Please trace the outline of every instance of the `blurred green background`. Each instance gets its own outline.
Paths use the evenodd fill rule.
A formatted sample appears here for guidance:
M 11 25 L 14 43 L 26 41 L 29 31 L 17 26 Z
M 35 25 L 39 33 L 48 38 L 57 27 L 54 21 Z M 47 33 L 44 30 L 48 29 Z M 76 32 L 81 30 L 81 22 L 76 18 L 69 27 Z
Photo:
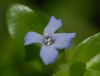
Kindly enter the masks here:
M 32 70 L 26 70 L 28 69 L 26 67 L 30 68 L 31 67 L 32 63 L 30 63 L 30 66 L 25 66 L 26 64 L 27 63 L 23 64 L 23 62 L 17 63 L 18 58 L 16 58 L 16 48 L 13 41 L 10 36 L 8 32 L 6 21 L 6 13 L 10 5 L 17 3 L 24 4 L 33 9 L 37 11 L 38 11 L 44 15 L 49 17 L 51 16 L 55 16 L 57 18 L 61 18 L 63 23 L 63 25 L 59 31 L 62 32 L 76 32 L 77 34 L 76 39 L 75 37 L 74 44 L 76 45 L 83 40 L 88 37 L 100 31 L 100 1 L 98 0 L 0 0 L 0 76 L 32 76 Z M 41 72 L 41 68 L 35 67 L 37 68 L 35 69 L 39 69 Z M 34 63 L 33 62 L 34 66 L 38 66 Z M 48 76 L 44 74 L 43 74 L 43 76 Z M 36 63 L 38 63 L 37 60 Z M 21 68 L 20 70 L 18 69 Z M 34 75 L 37 76 L 39 75 Z M 23 66 L 21 66 L 22 64 Z M 41 65 L 39 66 L 41 67 Z M 25 70 L 27 71 L 24 71 Z

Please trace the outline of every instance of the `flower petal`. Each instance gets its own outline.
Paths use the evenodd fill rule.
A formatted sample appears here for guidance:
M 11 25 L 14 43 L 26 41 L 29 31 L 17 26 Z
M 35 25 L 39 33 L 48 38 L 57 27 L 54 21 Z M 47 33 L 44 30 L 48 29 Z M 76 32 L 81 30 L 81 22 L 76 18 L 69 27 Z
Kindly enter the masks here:
M 51 46 L 47 46 L 43 45 L 40 52 L 40 56 L 46 66 L 47 65 L 52 63 L 57 59 L 58 53 L 58 52 L 55 48 Z
M 28 32 L 25 37 L 24 40 L 24 44 L 27 45 L 34 43 L 42 43 L 42 36 L 37 33 L 33 32 Z
M 54 46 L 57 48 L 61 49 L 68 48 L 69 47 L 72 40 L 75 36 L 75 33 L 60 33 L 58 34 L 54 34 L 55 41 Z
M 45 35 L 48 34 L 46 35 L 54 33 L 55 31 L 61 27 L 62 23 L 60 19 L 56 19 L 53 15 L 50 19 L 50 21 L 47 26 L 44 30 L 44 35 Z

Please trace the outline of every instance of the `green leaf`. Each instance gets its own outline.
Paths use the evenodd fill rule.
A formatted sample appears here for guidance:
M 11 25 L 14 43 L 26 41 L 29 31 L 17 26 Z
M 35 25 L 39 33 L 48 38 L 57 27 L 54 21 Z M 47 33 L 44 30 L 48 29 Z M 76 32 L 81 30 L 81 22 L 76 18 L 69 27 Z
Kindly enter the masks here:
M 68 72 L 66 70 L 62 70 L 53 75 L 54 76 L 70 76 Z
M 92 69 L 88 69 L 84 75 L 82 76 L 100 76 L 100 71 L 97 71 Z
M 73 55 L 71 63 L 72 62 L 73 63 L 75 61 L 80 61 L 86 64 L 86 72 L 84 76 L 100 76 L 100 33 L 98 33 L 88 38 L 78 45 L 79 46 L 75 48 L 77 49 L 73 50 L 75 51 Z
M 94 57 L 89 61 L 87 63 L 87 69 L 92 69 L 96 70 L 100 72 L 100 53 Z
M 100 33 L 98 33 L 88 38 L 78 45 L 78 48 L 77 46 L 75 50 L 74 51 L 74 55 L 73 53 L 72 60 L 71 59 L 72 63 L 74 61 L 80 61 L 84 63 L 86 63 L 95 56 L 99 53 L 100 53 Z
M 86 66 L 84 63 L 80 62 L 74 62 L 70 64 L 70 76 L 83 76 L 83 73 L 84 75 L 86 68 L 85 70 Z
M 70 67 L 66 65 L 62 65 L 58 68 L 60 69 L 54 74 L 51 76 L 70 76 L 69 68 Z
M 80 62 L 75 62 L 68 65 L 66 63 L 65 65 L 61 65 L 57 72 L 54 74 L 52 75 L 55 76 L 83 76 L 83 73 L 84 75 L 86 68 L 85 70 L 86 66 L 84 63 Z
M 13 4 L 15 5 L 12 5 L 9 9 L 7 13 L 7 20 L 8 30 L 12 38 L 14 39 L 16 46 L 19 56 L 21 56 L 23 58 L 25 56 L 24 43 L 24 36 L 25 36 L 27 32 L 32 31 L 38 32 L 39 33 L 43 32 L 44 27 L 47 25 L 48 20 L 45 16 L 41 15 L 40 14 L 36 12 L 24 5 L 17 4 Z

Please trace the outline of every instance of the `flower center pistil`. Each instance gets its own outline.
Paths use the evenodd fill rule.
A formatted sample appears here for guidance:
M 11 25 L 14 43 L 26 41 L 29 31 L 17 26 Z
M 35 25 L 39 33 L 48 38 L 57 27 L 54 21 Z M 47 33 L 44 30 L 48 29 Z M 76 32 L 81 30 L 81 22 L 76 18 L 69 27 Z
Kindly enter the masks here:
M 43 41 L 44 44 L 48 46 L 52 45 L 54 43 L 54 39 L 51 37 L 45 37 Z

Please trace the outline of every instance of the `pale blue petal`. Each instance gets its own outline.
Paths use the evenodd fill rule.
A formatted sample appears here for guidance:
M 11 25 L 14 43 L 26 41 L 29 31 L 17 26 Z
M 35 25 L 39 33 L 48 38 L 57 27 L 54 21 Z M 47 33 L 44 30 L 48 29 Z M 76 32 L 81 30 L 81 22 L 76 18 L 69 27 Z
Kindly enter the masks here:
M 51 64 L 52 63 L 56 60 L 58 56 L 58 52 L 57 51 L 54 47 L 50 46 L 47 46 L 43 45 L 40 52 L 40 56 L 45 65 Z
M 42 36 L 37 33 L 33 32 L 28 32 L 25 37 L 24 40 L 24 44 L 27 45 L 35 43 L 42 43 Z
M 61 27 L 62 23 L 60 19 L 56 19 L 53 15 L 50 19 L 49 23 L 48 24 L 44 30 L 44 35 L 53 34 L 56 30 L 57 32 L 57 28 L 58 29 Z
M 60 34 L 55 34 L 53 35 L 55 39 L 55 41 L 54 46 L 59 49 L 69 48 L 67 47 L 69 47 L 72 40 L 75 36 L 75 33 L 58 33 Z

